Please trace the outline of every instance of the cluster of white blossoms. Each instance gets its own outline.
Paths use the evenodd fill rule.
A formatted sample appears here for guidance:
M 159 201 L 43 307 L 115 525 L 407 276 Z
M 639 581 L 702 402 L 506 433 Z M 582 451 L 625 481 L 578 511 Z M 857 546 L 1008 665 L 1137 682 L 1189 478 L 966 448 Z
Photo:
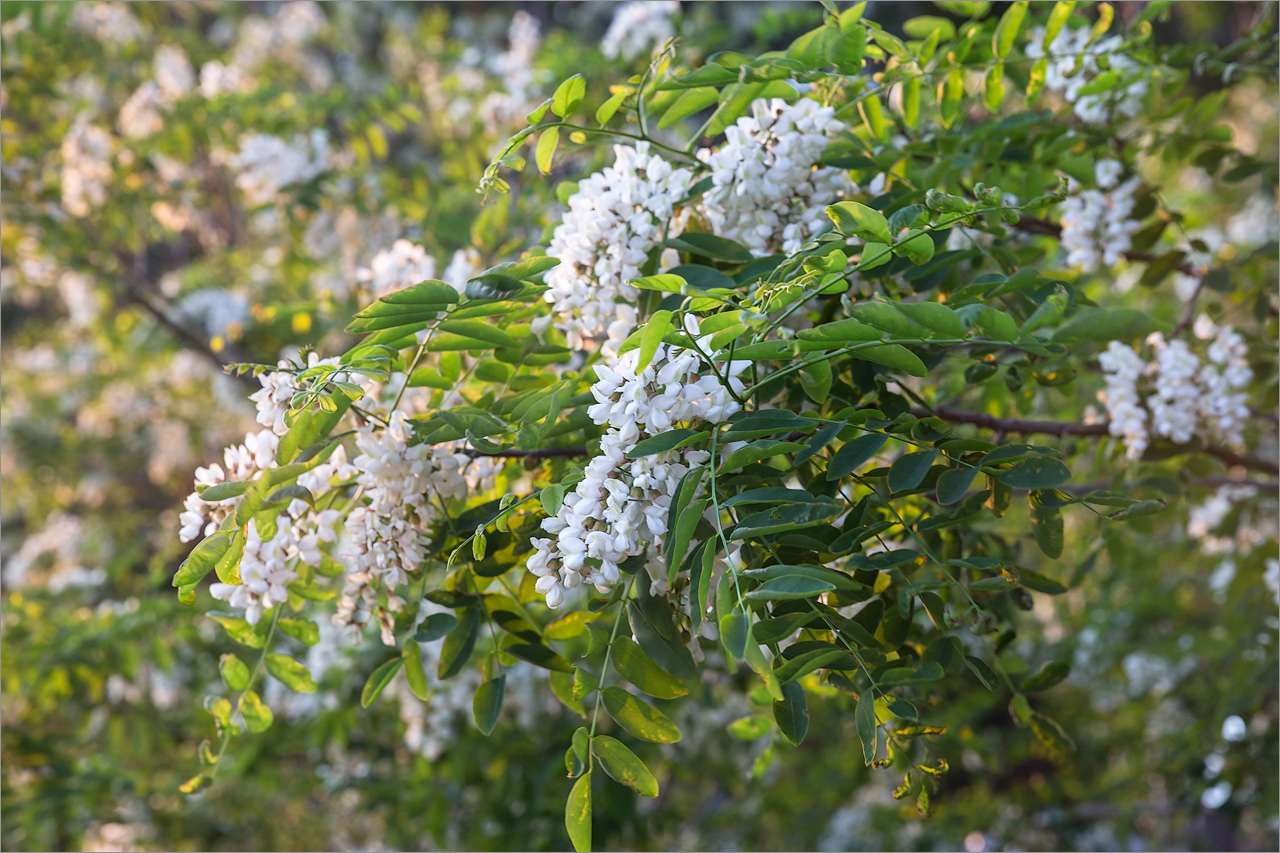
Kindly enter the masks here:
M 1230 325 L 1218 326 L 1202 315 L 1193 327 L 1197 338 L 1209 341 L 1204 362 L 1183 340 L 1166 341 L 1161 333 L 1153 333 L 1146 341 L 1156 358 L 1147 363 L 1127 344 L 1113 340 L 1099 357 L 1107 387 L 1097 395 L 1107 409 L 1111 434 L 1124 440 L 1127 458 L 1139 460 L 1147 446 L 1151 432 L 1179 444 L 1190 441 L 1199 430 L 1234 447 L 1243 445 L 1243 427 L 1249 416 L 1247 386 L 1253 377 L 1244 340 Z M 1142 399 L 1140 381 L 1147 378 L 1150 392 Z
M 631 0 L 620 4 L 616 9 L 610 25 L 601 43 L 601 50 L 607 58 L 614 59 L 620 56 L 627 61 L 631 61 L 654 50 L 676 35 L 671 17 L 680 11 L 679 0 Z
M 258 376 L 262 387 L 248 398 L 255 403 L 258 423 L 270 428 L 276 436 L 283 436 L 288 430 L 287 416 L 291 410 L 293 398 L 304 388 L 295 373 L 284 371 L 271 371 Z M 323 366 L 337 367 L 342 359 L 335 357 L 322 359 L 314 351 L 308 355 L 307 369 Z M 336 371 L 329 381 L 338 382 L 348 382 L 352 379 L 345 371 Z M 285 358 L 277 362 L 280 368 L 296 368 L 295 364 Z
M 63 209 L 74 216 L 83 217 L 106 201 L 106 189 L 112 177 L 113 139 L 108 131 L 80 117 L 73 122 L 61 144 L 61 197 Z
M 535 586 L 553 609 L 563 603 L 565 592 L 585 582 L 606 593 L 621 578 L 619 563 L 643 554 L 667 532 L 667 516 L 674 491 L 689 469 L 707 463 L 710 454 L 702 450 L 677 450 L 631 459 L 626 455 L 641 439 L 671 430 L 681 424 L 722 423 L 741 408 L 730 394 L 744 390 L 739 376 L 749 363 L 733 362 L 723 366 L 729 384 L 726 388 L 695 352 L 660 343 L 651 364 L 637 373 L 639 350 L 625 352 L 614 367 L 595 366 L 598 379 L 591 391 L 597 402 L 587 410 L 595 423 L 609 428 L 601 440 L 601 453 L 588 463 L 583 478 L 565 498 L 557 515 L 544 520 L 541 527 L 556 538 L 534 538 L 528 569 L 539 578 Z M 665 588 L 665 578 L 658 574 L 651 581 L 659 591 Z M 689 333 L 697 336 L 697 326 L 691 319 Z M 709 347 L 709 338 L 703 338 L 698 346 Z
M 235 182 L 253 205 L 274 203 L 280 190 L 286 187 L 307 182 L 324 172 L 328 165 L 328 135 L 324 129 L 314 128 L 309 135 L 297 134 L 291 142 L 270 134 L 254 133 L 241 138 L 239 152 L 231 157 L 230 163 L 238 172 Z
M 1140 65 L 1129 57 L 1116 51 L 1124 44 L 1120 35 L 1104 38 L 1090 44 L 1090 27 L 1071 29 L 1063 27 L 1045 52 L 1043 44 L 1045 30 L 1041 26 L 1030 31 L 1025 51 L 1027 57 L 1034 60 L 1047 57 L 1045 84 L 1047 90 L 1060 93 L 1081 120 L 1089 124 L 1102 124 L 1114 117 L 1133 118 L 1141 112 L 1143 101 L 1149 90 L 1149 82 L 1142 74 Z M 1104 71 L 1099 59 L 1105 54 L 1107 68 L 1117 74 L 1120 82 L 1102 93 L 1082 94 L 1082 89 Z
M 122 106 L 118 116 L 117 125 L 122 135 L 130 138 L 141 139 L 152 135 L 164 127 L 164 112 L 176 101 L 190 93 L 195 86 L 195 75 L 186 54 L 179 47 L 164 45 L 157 48 L 153 68 L 153 80 L 144 81 Z
M 223 465 L 214 463 L 207 467 L 197 467 L 194 478 L 197 489 L 215 486 L 225 482 L 239 482 L 253 479 L 263 470 L 277 466 L 275 457 L 279 441 L 278 435 L 269 430 L 246 434 L 243 444 L 228 446 L 224 451 Z M 179 537 L 183 543 L 214 534 L 239 502 L 240 498 L 235 497 L 213 502 L 203 500 L 197 490 L 184 500 L 184 511 L 178 516 L 181 527 Z
M 508 31 L 509 49 L 497 55 L 490 64 L 492 72 L 500 80 L 503 91 L 490 92 L 480 104 L 479 113 L 488 129 L 496 133 L 507 127 L 530 111 L 546 78 L 547 70 L 535 67 L 535 54 L 541 43 L 541 37 L 537 20 L 527 12 L 520 10 L 515 13 Z
M 95 1 L 74 3 L 69 25 L 72 29 L 82 32 L 103 43 L 131 44 L 142 36 L 142 27 L 130 9 L 129 4 L 120 2 L 99 2 Z
M 424 280 L 437 278 L 437 265 L 435 259 L 429 255 L 423 247 L 405 239 L 399 239 L 388 249 L 384 249 L 375 254 L 368 266 L 360 268 L 356 274 L 357 281 L 367 284 L 372 297 L 380 298 L 396 290 L 411 286 Z M 479 268 L 479 257 L 475 250 L 457 250 L 439 278 L 462 294 L 465 290 L 467 281 L 477 273 Z
M 718 150 L 702 149 L 697 156 L 711 168 L 712 185 L 698 207 L 714 234 L 739 242 L 758 257 L 780 251 L 792 254 L 827 222 L 825 209 L 853 187 L 845 169 L 815 166 L 830 141 L 845 128 L 834 116 L 834 109 L 805 98 L 791 105 L 780 99 L 754 101 L 751 116 L 744 116 L 726 130 L 726 141 Z
M 556 317 L 556 327 L 564 333 L 571 347 L 582 348 L 590 341 L 608 340 L 606 351 L 614 351 L 635 326 L 639 315 L 632 303 L 640 292 L 627 282 L 638 277 L 650 251 L 666 237 L 675 211 L 675 201 L 686 195 L 692 175 L 687 168 L 674 169 L 668 161 L 650 153 L 647 142 L 630 146 L 615 145 L 615 164 L 583 180 L 569 200 L 569 208 L 556 228 L 547 253 L 562 262 L 545 276 L 549 290 L 545 295 Z
M 1142 183 L 1137 175 L 1119 184 L 1124 165 L 1114 160 L 1101 160 L 1094 166 L 1098 189 L 1081 190 L 1074 180 L 1069 181 L 1072 194 L 1061 202 L 1061 243 L 1067 254 L 1067 265 L 1079 265 L 1083 272 L 1089 273 L 1118 264 L 1124 254 L 1132 248 L 1132 237 L 1140 228 L 1140 221 L 1131 218 L 1136 203 L 1135 192 Z
M 385 644 L 394 645 L 393 614 L 403 609 L 405 601 L 394 592 L 425 559 L 424 545 L 431 525 L 440 517 L 442 502 L 467 496 L 468 483 L 462 469 L 471 461 L 469 456 L 450 446 L 411 443 L 412 431 L 405 412 L 394 411 L 383 429 L 371 424 L 359 429 L 356 441 L 361 454 L 353 460 L 361 493 L 368 501 L 352 509 L 345 522 L 347 537 L 341 552 L 348 570 L 334 622 L 350 629 L 357 638 L 371 617 L 377 617 Z M 378 603 L 377 588 L 380 584 L 388 597 L 385 608 Z

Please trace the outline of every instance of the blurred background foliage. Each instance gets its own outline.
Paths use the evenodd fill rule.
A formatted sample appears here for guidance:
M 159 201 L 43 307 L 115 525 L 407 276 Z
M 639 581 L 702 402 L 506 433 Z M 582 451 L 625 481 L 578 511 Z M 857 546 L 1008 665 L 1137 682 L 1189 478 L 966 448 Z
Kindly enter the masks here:
M 563 849 L 563 747 L 577 723 L 535 678 L 490 739 L 470 725 L 469 703 L 442 695 L 425 744 L 405 735 L 424 721 L 389 697 L 361 711 L 358 691 L 379 653 L 371 644 L 336 655 L 312 697 L 274 696 L 280 722 L 267 737 L 243 741 L 215 787 L 191 799 L 177 792 L 210 725 L 199 703 L 231 644 L 213 624 L 178 604 L 168 581 L 182 556 L 176 509 L 190 488 L 190 473 L 253 425 L 246 384 L 220 373 L 226 361 L 270 362 L 294 348 L 345 349 L 344 320 L 370 293 L 373 255 L 402 237 L 425 247 L 437 268 L 481 269 L 540 239 L 559 214 L 555 180 L 526 173 L 509 194 L 484 207 L 474 187 L 492 153 L 560 79 L 579 72 L 591 81 L 622 79 L 646 57 L 606 57 L 599 46 L 614 12 L 611 3 L 5 3 L 2 9 L 2 358 L 3 674 L 0 678 L 1 842 L 6 849 Z M 934 750 L 951 764 L 927 821 L 889 795 L 898 780 L 860 766 L 849 698 L 835 692 L 813 703 L 810 736 L 799 749 L 733 740 L 725 725 L 754 709 L 742 692 L 709 679 L 678 744 L 661 747 L 657 804 L 612 785 L 595 802 L 597 846 L 613 849 L 1275 849 L 1277 842 L 1277 600 L 1261 579 L 1276 555 L 1274 494 L 1236 502 L 1207 533 L 1188 514 L 1212 498 L 1207 490 L 1178 499 L 1174 512 L 1108 530 L 1074 518 L 1064 561 L 1079 582 L 1066 596 L 1040 597 L 1007 662 L 1071 660 L 1073 675 L 1038 700 L 1077 742 L 1074 753 L 1052 753 L 1012 722 L 997 693 L 941 695 L 935 709 L 948 731 Z M 731 46 L 761 50 L 784 45 L 821 19 L 816 3 L 683 4 L 677 19 L 683 59 Z M 1254 186 L 1220 186 L 1195 164 L 1152 161 L 1147 173 L 1214 253 L 1232 251 L 1222 229 Z M 328 165 L 263 202 L 230 168 L 245 136 L 257 132 L 324 145 Z M 1257 4 L 1178 3 L 1156 29 L 1157 43 L 1230 42 L 1255 21 Z M 1233 144 L 1276 167 L 1276 86 L 1256 83 L 1220 105 Z M 949 15 L 945 3 L 872 3 L 867 13 L 893 31 L 918 14 Z M 556 172 L 585 175 L 606 157 L 602 146 L 568 156 Z M 199 97 L 166 95 L 162 67 L 181 78 L 184 61 Z M 1216 80 L 1192 76 L 1189 96 L 1211 96 Z M 1252 273 L 1274 285 L 1275 263 L 1262 261 Z M 1144 4 L 1118 3 L 1118 18 L 1133 17 Z M 1152 292 L 1133 287 L 1128 298 L 1149 305 Z

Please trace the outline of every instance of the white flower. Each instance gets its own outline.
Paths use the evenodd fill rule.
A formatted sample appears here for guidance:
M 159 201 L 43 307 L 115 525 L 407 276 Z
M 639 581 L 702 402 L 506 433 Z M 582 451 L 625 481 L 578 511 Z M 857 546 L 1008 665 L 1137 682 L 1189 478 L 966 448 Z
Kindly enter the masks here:
M 1098 186 L 1103 189 L 1112 189 L 1117 185 L 1124 169 L 1123 163 L 1113 159 L 1098 160 L 1095 166 L 1095 175 Z
M 1132 236 L 1140 229 L 1140 222 L 1130 218 L 1135 205 L 1134 193 L 1141 181 L 1135 176 L 1114 188 L 1109 195 L 1099 190 L 1089 189 L 1067 197 L 1061 204 L 1061 243 L 1067 254 L 1067 265 L 1079 265 L 1084 272 L 1094 272 L 1104 266 L 1115 266 L 1132 247 Z M 1100 169 L 1102 177 L 1111 177 L 1108 171 Z
M 657 48 L 675 35 L 675 29 L 670 17 L 680 11 L 679 0 L 633 0 L 619 4 L 601 44 L 602 51 L 607 58 L 614 59 L 620 56 L 627 62 Z
M 545 276 L 549 290 L 545 295 L 558 319 L 555 325 L 565 334 L 571 347 L 582 348 L 588 343 L 608 337 L 607 350 L 614 350 L 633 328 L 635 313 L 626 303 L 635 300 L 640 292 L 627 282 L 638 277 L 649 253 L 669 234 L 666 229 L 675 212 L 673 203 L 687 192 L 691 176 L 689 169 L 674 169 L 667 161 L 650 153 L 647 142 L 633 146 L 615 146 L 615 164 L 581 182 L 569 201 L 569 209 L 554 232 L 548 254 L 562 262 Z
M 1156 351 L 1157 359 L 1154 366 L 1155 380 L 1155 393 L 1148 398 L 1148 406 L 1151 412 L 1153 429 L 1159 435 L 1167 437 L 1176 443 L 1189 442 L 1195 433 L 1201 391 L 1195 381 L 1201 362 L 1184 341 L 1176 340 L 1166 343 L 1162 335 L 1155 332 L 1148 341 Z
M 1060 92 L 1080 119 L 1089 124 L 1103 124 L 1113 117 L 1135 117 L 1140 113 L 1150 85 L 1141 66 L 1127 55 L 1117 52 L 1124 42 L 1121 36 L 1112 36 L 1089 44 L 1090 26 L 1073 29 L 1063 27 L 1048 48 L 1045 88 L 1053 92 Z M 1107 54 L 1108 66 L 1120 76 L 1122 83 L 1111 87 L 1105 92 L 1086 95 L 1080 91 L 1103 71 L 1097 57 Z M 1047 56 L 1043 45 L 1044 27 L 1037 27 L 1029 32 L 1025 55 L 1033 61 Z
M 144 81 L 122 106 L 116 123 L 122 135 L 131 138 L 144 138 L 152 135 L 163 128 L 164 120 L 161 111 L 167 104 L 158 85 L 153 81 Z
M 240 152 L 231 158 L 231 164 L 238 172 L 235 181 L 253 204 L 259 205 L 274 202 L 280 189 L 312 180 L 327 168 L 328 156 L 328 136 L 325 130 L 316 127 L 307 135 L 297 134 L 290 143 L 273 135 L 257 133 L 240 138 Z
M 834 109 L 804 98 L 791 105 L 780 99 L 753 102 L 751 115 L 742 117 L 725 131 L 727 140 L 718 151 L 700 150 L 698 157 L 712 168 L 713 187 L 704 195 L 699 208 L 714 233 L 740 243 L 758 257 L 776 252 L 793 253 L 827 223 L 825 208 L 853 187 L 845 170 L 815 166 L 831 139 L 845 128 L 834 116 Z
M 1123 438 L 1126 448 L 1126 456 L 1132 460 L 1140 459 L 1148 443 L 1146 424 L 1147 415 L 1138 397 L 1137 383 L 1145 367 L 1143 361 L 1131 347 L 1118 341 L 1112 341 L 1099 357 L 1106 381 L 1106 390 L 1099 393 L 1099 400 L 1106 405 L 1109 421 L 1109 431 L 1112 436 Z
M 191 65 L 185 53 L 181 48 L 170 45 L 161 45 L 156 51 L 153 74 L 162 97 L 169 102 L 176 100 L 190 93 L 195 85 L 195 76 Z
M 100 206 L 105 202 L 106 188 L 112 177 L 112 157 L 113 143 L 111 135 L 101 127 L 90 125 L 83 116 L 74 121 L 62 142 L 60 151 L 62 162 L 61 185 L 62 206 L 71 215 L 81 217 L 89 215 L 92 209 Z
M 436 277 L 435 260 L 427 254 L 424 248 L 403 238 L 395 242 L 390 249 L 381 250 L 373 257 L 368 268 L 359 269 L 356 276 L 358 281 L 369 283 L 372 296 L 379 298 L 393 291 Z
M 279 371 L 271 371 L 258 376 L 262 388 L 249 396 L 256 405 L 258 423 L 268 427 L 278 436 L 283 436 L 290 426 L 286 423 L 286 417 L 291 409 L 293 397 L 304 388 L 294 373 Z M 314 351 L 308 355 L 307 369 L 323 366 L 337 367 L 342 360 L 336 357 L 322 359 Z M 332 374 L 330 382 L 350 382 L 350 376 L 344 371 L 338 371 Z M 282 368 L 296 367 L 289 360 L 280 360 L 277 365 Z

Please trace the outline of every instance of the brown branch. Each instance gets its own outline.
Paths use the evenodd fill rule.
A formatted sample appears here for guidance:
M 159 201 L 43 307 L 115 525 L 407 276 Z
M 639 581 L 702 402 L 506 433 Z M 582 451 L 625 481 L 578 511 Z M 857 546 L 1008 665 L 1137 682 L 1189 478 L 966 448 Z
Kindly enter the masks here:
M 1074 422 L 1036 421 L 999 418 L 978 412 L 956 410 L 945 407 L 937 407 L 931 410 L 920 408 L 913 409 L 912 414 L 920 418 L 935 417 L 953 423 L 969 424 L 1003 434 L 1012 433 L 1021 435 L 1040 434 L 1059 436 L 1099 436 L 1108 434 L 1109 428 L 1107 423 L 1086 424 Z M 1198 451 L 1218 459 L 1229 467 L 1241 467 L 1251 470 L 1274 475 L 1280 474 L 1280 465 L 1273 461 L 1260 458 L 1240 455 L 1226 448 L 1215 446 L 1206 446 Z

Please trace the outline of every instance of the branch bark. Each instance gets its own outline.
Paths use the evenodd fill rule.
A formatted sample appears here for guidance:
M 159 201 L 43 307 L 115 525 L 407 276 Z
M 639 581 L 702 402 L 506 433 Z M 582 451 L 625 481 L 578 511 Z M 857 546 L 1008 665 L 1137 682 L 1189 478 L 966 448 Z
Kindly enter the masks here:
M 504 450 L 490 453 L 466 447 L 463 452 L 474 457 L 522 459 L 566 458 L 587 456 L 588 452 L 586 447 L 582 445 L 569 446 L 528 450 Z
M 1107 423 L 1086 424 L 1073 422 L 1038 421 L 1000 418 L 978 412 L 956 410 L 946 407 L 937 407 L 931 410 L 920 408 L 913 409 L 912 414 L 920 418 L 935 417 L 953 423 L 969 424 L 1004 434 L 1012 433 L 1021 435 L 1040 434 L 1059 436 L 1100 436 L 1108 434 L 1109 427 Z M 1241 467 L 1254 471 L 1275 475 L 1280 474 L 1280 465 L 1271 460 L 1241 455 L 1226 448 L 1209 445 L 1199 451 L 1218 459 L 1229 467 Z

